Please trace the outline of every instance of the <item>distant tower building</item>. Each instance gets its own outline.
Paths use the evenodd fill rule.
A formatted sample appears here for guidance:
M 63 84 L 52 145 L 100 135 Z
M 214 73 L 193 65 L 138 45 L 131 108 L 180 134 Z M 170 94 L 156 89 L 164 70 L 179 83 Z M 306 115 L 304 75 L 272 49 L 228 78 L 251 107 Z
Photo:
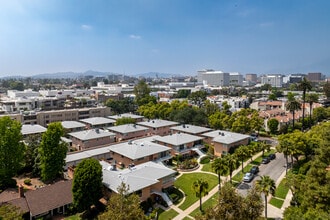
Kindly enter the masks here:
M 257 74 L 246 74 L 245 80 L 249 82 L 256 83 L 257 81 Z
M 314 81 L 315 82 L 323 80 L 322 79 L 322 74 L 320 73 L 308 73 L 307 78 L 309 81 Z
M 261 84 L 269 84 L 273 87 L 282 87 L 283 81 L 283 76 L 280 74 L 265 74 L 260 77 L 261 79 Z
M 210 69 L 205 69 L 207 70 L 202 70 L 198 71 L 197 76 L 198 83 L 201 83 L 206 84 L 210 86 L 229 86 L 230 82 L 230 77 L 229 73 L 225 73 L 221 71 L 217 71 Z
M 287 76 L 283 77 L 283 83 L 291 83 L 289 84 L 297 83 L 301 82 L 305 76 L 307 75 L 298 73 L 296 74 L 291 74 Z
M 230 85 L 237 86 L 242 86 L 243 82 L 243 77 L 240 73 L 236 72 L 232 72 L 234 73 L 229 73 L 230 81 Z

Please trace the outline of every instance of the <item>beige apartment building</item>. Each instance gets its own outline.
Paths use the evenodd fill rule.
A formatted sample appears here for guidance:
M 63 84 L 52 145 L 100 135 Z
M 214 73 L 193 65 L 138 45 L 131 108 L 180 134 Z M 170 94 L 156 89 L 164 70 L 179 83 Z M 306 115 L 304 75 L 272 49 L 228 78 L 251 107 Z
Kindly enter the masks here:
M 25 112 L 17 114 L 6 114 L 0 115 L 0 117 L 7 116 L 14 120 L 16 120 L 24 124 L 38 124 L 45 127 L 50 123 L 54 122 L 69 121 L 77 121 L 88 118 L 95 117 L 105 117 L 110 115 L 111 111 L 109 107 L 93 107 L 89 108 L 71 109 L 58 110 L 44 111 L 40 111 L 34 112 L 36 111 Z

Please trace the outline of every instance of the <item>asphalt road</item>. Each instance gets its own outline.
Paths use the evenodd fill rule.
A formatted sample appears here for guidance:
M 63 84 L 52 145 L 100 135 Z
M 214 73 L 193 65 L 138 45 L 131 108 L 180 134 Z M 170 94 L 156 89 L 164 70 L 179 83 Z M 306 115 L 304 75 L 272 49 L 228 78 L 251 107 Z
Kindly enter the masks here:
M 277 180 L 285 170 L 285 165 L 286 163 L 285 158 L 282 153 L 276 153 L 276 159 L 272 160 L 267 164 L 261 164 L 259 167 L 259 172 L 250 183 L 245 183 L 243 182 L 237 186 L 237 189 L 239 193 L 245 196 L 247 194 L 247 190 L 251 188 L 251 187 L 255 182 L 256 180 L 260 179 L 260 176 L 267 175 L 271 178 L 276 182 Z

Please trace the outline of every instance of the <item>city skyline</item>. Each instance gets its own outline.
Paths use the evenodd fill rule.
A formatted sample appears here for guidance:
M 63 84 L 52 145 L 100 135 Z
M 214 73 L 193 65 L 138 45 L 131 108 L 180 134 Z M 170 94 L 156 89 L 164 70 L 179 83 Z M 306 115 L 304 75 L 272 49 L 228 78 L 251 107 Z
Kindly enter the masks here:
M 196 75 L 198 70 L 210 68 L 227 72 L 254 73 L 258 74 L 277 73 L 283 74 L 317 72 L 330 75 L 330 43 L 330 16 L 328 12 L 330 2 L 325 0 L 316 1 L 299 0 L 281 1 L 207 1 L 171 0 L 167 1 L 137 0 L 108 1 L 102 0 L 92 1 L 44 1 L 38 0 L 26 2 L 0 0 L 0 77 L 17 75 L 26 76 L 46 73 L 63 72 L 84 72 L 90 69 L 98 71 L 132 75 L 140 73 L 153 72 L 188 75 Z

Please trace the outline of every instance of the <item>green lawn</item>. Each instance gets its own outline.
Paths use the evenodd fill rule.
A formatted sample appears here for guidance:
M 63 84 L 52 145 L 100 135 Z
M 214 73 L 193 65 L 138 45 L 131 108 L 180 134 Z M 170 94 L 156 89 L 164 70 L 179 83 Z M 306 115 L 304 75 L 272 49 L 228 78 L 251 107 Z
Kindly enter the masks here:
M 80 220 L 81 218 L 80 219 L 79 214 L 75 214 L 77 215 L 70 216 L 65 218 L 65 220 Z
M 271 204 L 276 207 L 280 209 L 282 206 L 284 202 L 284 200 L 279 199 L 272 197 L 270 201 L 268 202 Z
M 210 207 L 212 207 L 218 202 L 218 198 L 219 194 L 218 193 L 214 194 L 211 198 L 210 197 L 207 201 L 203 202 L 202 206 L 203 210 L 205 210 Z M 194 210 L 194 211 L 190 213 L 190 217 L 191 216 L 195 217 L 197 214 L 201 214 L 199 207 Z
M 162 209 L 161 208 L 159 213 L 158 211 L 158 220 L 168 220 L 172 219 L 180 213 L 177 213 L 175 210 L 171 209 L 170 209 L 166 211 L 163 210 L 163 211 L 161 211 Z
M 183 218 L 183 220 L 190 220 L 192 219 L 188 217 L 184 217 L 186 218 Z
M 240 169 L 239 173 L 238 173 L 234 176 L 233 176 L 232 180 L 239 182 L 241 182 L 244 175 Z M 245 171 L 243 172 L 247 172 L 251 170 L 250 169 L 252 168 L 252 165 L 251 164 L 247 164 L 249 165 L 245 166 L 243 170 Z M 241 170 L 241 165 L 240 168 Z
M 284 181 L 285 183 L 285 179 L 283 179 L 277 187 L 275 193 L 275 197 L 282 198 L 280 199 L 285 199 L 287 194 L 289 190 L 289 189 L 286 185 L 285 187 Z
M 202 171 L 209 172 L 213 172 L 212 165 L 212 163 L 207 163 L 209 164 L 204 164 L 202 168 Z
M 186 173 L 188 174 L 184 174 L 181 176 L 176 180 L 174 185 L 179 188 L 185 193 L 185 197 L 184 201 L 180 206 L 179 208 L 183 210 L 187 209 L 190 206 L 197 201 L 198 201 L 198 199 L 192 189 L 192 185 L 194 181 L 201 178 L 202 179 L 207 180 L 207 181 L 209 185 L 209 191 L 213 188 L 218 184 L 218 181 L 217 176 L 211 174 L 203 173 Z

